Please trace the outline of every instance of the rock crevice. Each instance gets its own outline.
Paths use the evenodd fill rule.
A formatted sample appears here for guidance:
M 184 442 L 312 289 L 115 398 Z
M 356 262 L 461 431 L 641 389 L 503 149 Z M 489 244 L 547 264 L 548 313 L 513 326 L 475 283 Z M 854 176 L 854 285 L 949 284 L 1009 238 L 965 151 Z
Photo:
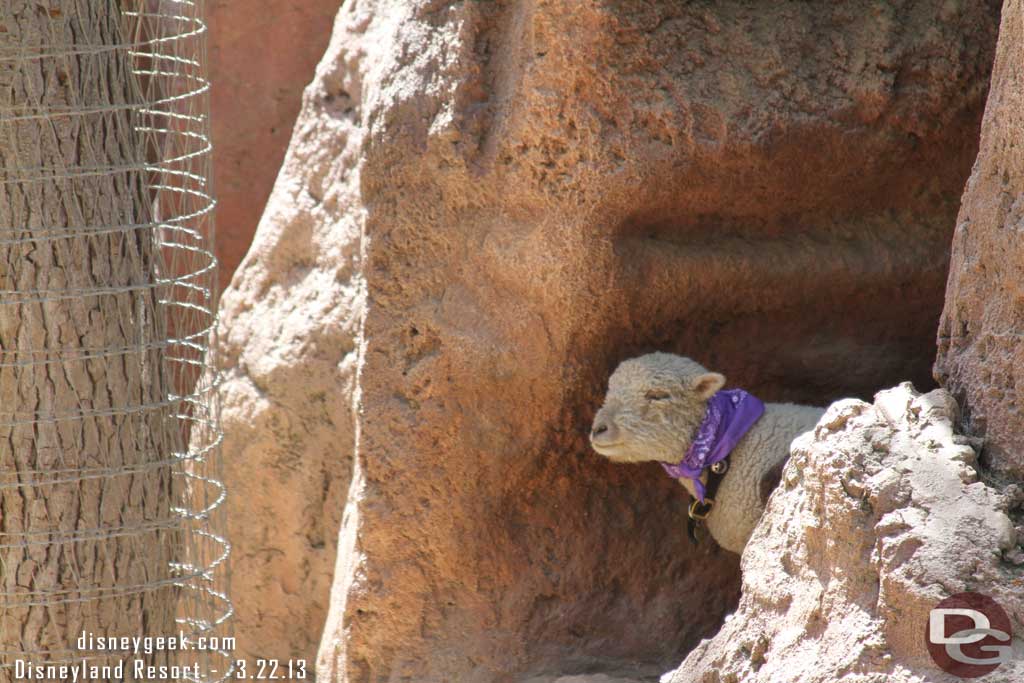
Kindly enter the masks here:
M 668 669 L 718 626 L 738 600 L 738 562 L 708 545 L 695 549 L 685 538 L 686 497 L 656 468 L 616 468 L 589 451 L 585 436 L 610 371 L 624 358 L 655 348 L 696 358 L 766 400 L 819 404 L 909 379 L 926 386 L 957 199 L 972 161 L 999 12 L 995 3 L 921 4 L 861 0 L 840 4 L 642 1 L 464 2 L 368 0 L 343 4 L 330 45 L 305 96 L 292 144 L 252 249 L 225 296 L 220 350 L 234 363 L 225 383 L 225 425 L 240 639 L 256 657 L 308 655 L 329 611 L 317 670 L 322 681 L 490 681 Z M 762 258 L 765 239 L 791 245 L 809 263 L 832 244 L 830 263 L 801 269 L 803 290 L 793 285 L 797 268 L 782 248 Z M 341 568 L 334 573 L 334 536 L 320 549 L 304 539 L 315 526 L 343 528 Z M 908 243 L 921 255 L 906 268 Z

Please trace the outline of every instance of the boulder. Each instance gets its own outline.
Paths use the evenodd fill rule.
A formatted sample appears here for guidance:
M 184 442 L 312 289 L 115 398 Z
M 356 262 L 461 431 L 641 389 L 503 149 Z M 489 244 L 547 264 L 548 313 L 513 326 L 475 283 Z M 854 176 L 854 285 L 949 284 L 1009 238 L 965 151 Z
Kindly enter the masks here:
M 216 242 L 221 290 L 226 287 L 252 240 L 285 153 L 301 103 L 301 95 L 325 49 L 341 0 L 294 0 L 287 2 L 264 0 L 255 6 L 250 0 L 210 0 L 205 3 L 209 29 L 207 64 L 212 85 L 210 105 L 213 141 L 215 145 L 214 172 L 218 201 Z
M 1018 480 L 1024 477 L 1024 424 L 1019 417 L 1024 404 L 1019 386 L 1024 384 L 1024 243 L 1018 236 L 1024 228 L 1024 145 L 1021 138 L 1024 122 L 1024 1 L 1008 0 L 1004 5 L 991 89 L 984 116 L 979 153 L 963 197 L 953 241 L 952 259 L 938 340 L 936 375 L 963 405 L 967 429 L 987 439 L 982 460 L 988 468 Z
M 989 595 L 1007 612 L 1016 637 L 1014 657 L 983 679 L 995 683 L 1024 680 L 1024 593 L 1024 557 L 1018 541 L 1024 540 L 1011 519 L 1024 519 L 1024 495 L 1019 487 L 997 490 L 978 478 L 975 447 L 953 432 L 958 408 L 949 393 L 941 388 L 922 395 L 906 383 L 878 394 L 873 404 L 851 399 L 832 404 L 813 432 L 797 438 L 783 477 L 742 557 L 743 594 L 738 608 L 713 638 L 703 641 L 674 672 L 662 679 L 666 683 L 881 683 L 951 683 L 964 679 L 942 671 L 931 657 L 926 639 L 931 610 L 949 597 L 967 591 Z M 967 655 L 986 658 L 992 655 L 966 650 Z
M 345 3 L 303 105 L 289 150 L 252 248 L 226 294 L 218 348 L 227 366 L 223 414 L 239 639 L 249 653 L 307 653 L 322 626 L 317 680 L 509 681 L 580 676 L 641 679 L 674 666 L 737 605 L 739 559 L 706 543 L 693 547 L 685 535 L 686 494 L 656 466 L 615 466 L 589 450 L 585 436 L 610 371 L 624 358 L 656 348 L 693 357 L 764 398 L 822 404 L 907 379 L 927 384 L 958 198 L 973 158 L 999 12 L 994 3 L 719 3 L 700 7 L 676 2 L 536 3 L 380 0 Z
M 233 542 L 233 588 L 241 598 L 236 601 L 237 657 L 286 660 L 305 657 L 312 666 L 324 620 L 344 491 L 349 454 L 339 454 L 335 431 L 347 429 L 343 408 L 338 429 L 331 421 L 340 408 L 332 397 L 347 390 L 329 380 L 337 375 L 336 363 L 324 366 L 311 356 L 303 362 L 317 380 L 298 389 L 285 382 L 267 389 L 266 376 L 237 367 L 237 351 L 228 343 L 222 361 L 227 368 L 224 401 L 227 471 L 231 480 L 229 527 Z M 216 241 L 221 287 L 226 286 L 250 245 L 284 157 L 301 104 L 303 92 L 325 50 L 341 0 L 307 0 L 251 3 L 244 0 L 213 0 L 207 3 L 212 130 L 215 147 L 214 172 L 218 200 Z M 301 334 L 285 311 L 274 323 Z M 233 306 L 224 306 L 229 327 L 225 340 L 240 332 L 231 325 Z M 296 346 L 295 337 L 281 337 L 268 343 Z M 320 440 L 320 449 L 297 445 L 306 438 Z M 309 400 L 322 406 L 320 414 L 308 414 Z M 291 403 L 303 406 L 298 413 L 279 409 Z M 252 340 L 251 353 L 265 344 Z M 246 372 L 246 381 L 238 381 L 239 372 Z M 326 343 L 345 335 L 338 331 Z M 271 305 L 272 297 L 258 304 Z

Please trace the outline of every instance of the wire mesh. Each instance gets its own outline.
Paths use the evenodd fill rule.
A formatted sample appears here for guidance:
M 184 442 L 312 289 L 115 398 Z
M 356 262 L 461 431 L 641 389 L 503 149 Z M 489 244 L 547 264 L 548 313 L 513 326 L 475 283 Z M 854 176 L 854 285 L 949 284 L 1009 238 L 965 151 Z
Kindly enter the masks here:
M 224 531 L 217 371 L 209 348 L 216 324 L 216 260 L 212 252 L 213 210 L 203 0 L 5 0 L 0 8 L 0 681 L 72 679 L 71 667 L 79 667 L 79 679 L 217 681 L 232 677 L 232 639 Z

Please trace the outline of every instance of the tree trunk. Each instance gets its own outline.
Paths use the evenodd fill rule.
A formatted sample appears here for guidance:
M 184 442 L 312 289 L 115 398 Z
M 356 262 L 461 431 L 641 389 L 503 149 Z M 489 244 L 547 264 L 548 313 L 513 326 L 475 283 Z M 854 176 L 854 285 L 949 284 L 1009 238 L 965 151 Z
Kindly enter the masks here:
M 5 0 L 0 17 L 0 401 L 0 681 L 13 680 L 13 661 L 76 662 L 91 653 L 77 650 L 76 641 L 83 632 L 105 637 L 175 633 L 176 590 L 170 574 L 176 539 L 171 463 L 183 440 L 175 424 L 169 375 L 160 346 L 167 325 L 157 284 L 160 267 L 143 162 L 147 145 L 138 128 L 142 95 L 125 49 L 113 49 L 132 40 L 118 0 Z M 162 664 L 166 653 L 126 655 Z M 121 654 L 92 661 L 109 664 L 126 656 Z

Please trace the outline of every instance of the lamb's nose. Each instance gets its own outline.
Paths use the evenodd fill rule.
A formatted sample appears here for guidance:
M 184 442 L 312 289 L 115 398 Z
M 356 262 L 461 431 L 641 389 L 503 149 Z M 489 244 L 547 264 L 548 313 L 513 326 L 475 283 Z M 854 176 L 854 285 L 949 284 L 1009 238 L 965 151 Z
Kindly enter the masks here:
M 608 431 L 608 426 L 604 423 L 598 423 L 593 426 L 591 433 L 591 437 L 595 437 Z

